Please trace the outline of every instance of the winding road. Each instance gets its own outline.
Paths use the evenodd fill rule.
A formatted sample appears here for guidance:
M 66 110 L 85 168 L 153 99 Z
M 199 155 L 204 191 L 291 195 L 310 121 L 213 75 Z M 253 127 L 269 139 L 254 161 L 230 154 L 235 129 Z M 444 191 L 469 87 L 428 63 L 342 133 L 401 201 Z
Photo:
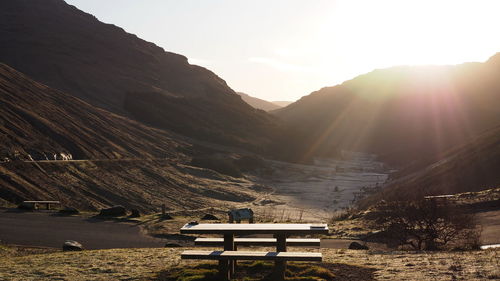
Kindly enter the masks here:
M 128 223 L 105 221 L 89 218 L 77 217 L 59 216 L 53 213 L 45 212 L 20 212 L 12 210 L 0 210 L 0 240 L 4 243 L 21 245 L 60 248 L 65 240 L 74 240 L 83 244 L 86 249 L 132 248 L 164 247 L 166 239 L 155 238 L 145 235 L 138 226 Z

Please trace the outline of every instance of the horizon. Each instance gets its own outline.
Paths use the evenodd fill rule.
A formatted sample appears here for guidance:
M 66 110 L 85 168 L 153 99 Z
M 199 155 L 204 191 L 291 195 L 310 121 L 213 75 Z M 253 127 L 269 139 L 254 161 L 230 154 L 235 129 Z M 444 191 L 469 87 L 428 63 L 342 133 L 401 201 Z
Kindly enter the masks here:
M 333 86 L 375 69 L 401 65 L 451 65 L 469 62 L 483 62 L 500 50 L 500 39 L 492 35 L 500 24 L 500 19 L 495 14 L 500 5 L 497 1 L 441 1 L 435 4 L 431 1 L 405 2 L 388 0 L 371 3 L 367 1 L 316 1 L 312 3 L 299 1 L 247 2 L 220 0 L 207 3 L 194 2 L 150 1 L 148 5 L 128 0 L 110 0 L 105 3 L 98 0 L 67 0 L 67 3 L 95 16 L 101 21 L 119 26 L 145 40 L 150 41 L 169 51 L 185 55 L 191 63 L 206 67 L 221 77 L 236 91 L 269 101 L 294 101 L 326 86 Z

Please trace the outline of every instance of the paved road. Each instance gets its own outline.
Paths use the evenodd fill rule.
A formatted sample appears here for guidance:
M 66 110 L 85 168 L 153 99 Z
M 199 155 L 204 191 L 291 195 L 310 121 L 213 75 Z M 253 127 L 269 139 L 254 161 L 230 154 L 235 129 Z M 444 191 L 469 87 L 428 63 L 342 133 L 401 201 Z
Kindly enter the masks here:
M 38 212 L 32 213 L 0 210 L 0 240 L 5 243 L 10 244 L 51 247 L 60 248 L 65 240 L 75 240 L 83 244 L 86 249 L 130 248 L 164 247 L 166 239 L 153 238 L 145 235 L 141 232 L 139 227 L 131 224 L 105 221 L 78 217 L 68 217 L 56 216 L 50 213 Z
M 166 239 L 154 238 L 143 234 L 138 226 L 127 223 L 122 223 L 75 217 L 58 216 L 53 213 L 40 211 L 34 212 L 24 212 L 0 210 L 0 241 L 9 244 L 60 248 L 65 240 L 75 240 L 83 244 L 86 249 L 132 248 L 163 247 L 167 241 Z M 352 240 L 330 239 L 322 239 L 321 244 L 321 248 L 335 248 L 346 249 Z

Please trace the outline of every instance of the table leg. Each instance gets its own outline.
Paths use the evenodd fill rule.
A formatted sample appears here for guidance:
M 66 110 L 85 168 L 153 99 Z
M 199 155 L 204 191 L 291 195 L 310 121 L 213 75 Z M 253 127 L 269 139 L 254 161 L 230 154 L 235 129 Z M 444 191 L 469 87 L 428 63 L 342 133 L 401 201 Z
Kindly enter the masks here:
M 286 265 L 286 261 L 276 261 L 275 264 L 275 275 L 276 280 L 284 280 L 285 278 Z M 277 240 L 277 252 L 285 252 L 287 251 L 286 246 L 286 237 L 288 237 L 284 234 L 277 234 L 279 235 L 275 235 L 275 236 Z
M 228 261 L 226 260 L 219 260 L 219 271 L 220 279 L 223 281 L 229 281 L 230 279 L 230 272 L 228 266 Z
M 227 251 L 234 251 L 235 247 L 234 242 L 234 235 L 232 234 L 225 234 L 224 237 L 224 250 Z M 229 276 L 232 277 L 234 274 L 234 261 L 229 260 L 228 262 L 227 260 L 229 272 Z
M 233 260 L 233 270 L 236 271 L 237 267 L 237 260 Z M 237 251 L 237 246 L 238 245 L 234 244 L 234 251 Z

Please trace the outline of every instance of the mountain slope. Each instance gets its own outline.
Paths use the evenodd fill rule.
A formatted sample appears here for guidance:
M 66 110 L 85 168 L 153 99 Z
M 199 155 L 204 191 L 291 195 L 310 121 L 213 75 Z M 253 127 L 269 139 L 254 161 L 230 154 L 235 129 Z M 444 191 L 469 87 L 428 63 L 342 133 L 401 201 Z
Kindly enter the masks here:
M 96 108 L 74 97 L 36 82 L 4 64 L 0 65 L 0 206 L 6 202 L 18 203 L 24 200 L 59 200 L 64 204 L 88 210 L 117 204 L 150 212 L 165 202 L 171 210 L 199 207 L 201 203 L 215 206 L 253 199 L 253 193 L 249 188 L 253 184 L 241 179 L 234 179 L 209 170 L 188 166 L 191 157 L 180 152 L 191 150 L 190 145 L 163 130 L 154 129 L 101 109 Z M 79 161 L 52 161 L 54 153 L 61 160 L 63 154 L 72 156 Z
M 420 161 L 421 166 L 413 167 L 398 174 L 394 175 L 394 180 L 385 188 L 380 192 L 362 201 L 362 205 L 367 205 L 372 204 L 382 199 L 387 200 L 403 200 L 416 199 L 423 196 L 461 193 L 462 192 L 479 191 L 500 186 L 500 142 L 500 126 L 476 137 L 465 145 L 455 149 L 444 155 L 438 162 L 432 163 L 427 163 L 424 161 Z
M 118 27 L 100 22 L 93 16 L 83 12 L 61 0 L 34 1 L 28 0 L 0 1 L 0 61 L 53 88 L 61 90 L 80 98 L 89 103 L 157 127 L 175 130 L 186 135 L 218 141 L 224 143 L 254 148 L 259 147 L 269 139 L 266 137 L 275 126 L 276 120 L 263 112 L 254 109 L 242 101 L 240 97 L 219 77 L 207 69 L 194 65 L 190 65 L 184 56 L 168 52 L 153 44 L 140 39 Z
M 500 55 L 496 55 L 485 63 L 470 63 L 454 66 L 441 66 L 397 67 L 375 71 L 355 78 L 340 85 L 321 89 L 284 108 L 273 112 L 285 121 L 288 127 L 298 132 L 296 138 L 304 138 L 307 145 L 296 150 L 302 158 L 307 159 L 340 149 L 346 149 L 366 151 L 378 154 L 385 160 L 397 165 L 408 165 L 417 159 L 426 158 L 435 159 L 453 147 L 464 144 L 471 138 L 500 124 L 500 108 L 497 103 L 500 98 Z
M 237 94 L 241 96 L 243 100 L 244 101 L 248 104 L 257 109 L 260 109 L 265 111 L 269 111 L 281 108 L 281 106 L 265 100 L 253 97 L 247 94 L 241 92 L 237 92 Z
M 293 103 L 292 101 L 270 101 L 273 103 L 281 107 L 285 107 Z
M 54 154 L 67 153 L 72 154 L 74 159 L 105 159 L 135 157 L 149 158 L 160 157 L 177 157 L 176 147 L 187 145 L 175 140 L 166 132 L 150 128 L 125 118 L 94 107 L 78 99 L 34 81 L 4 64 L 0 64 L 0 120 L 1 158 L 18 159 L 28 160 L 28 153 L 35 159 L 44 160 L 46 156 L 52 158 Z

